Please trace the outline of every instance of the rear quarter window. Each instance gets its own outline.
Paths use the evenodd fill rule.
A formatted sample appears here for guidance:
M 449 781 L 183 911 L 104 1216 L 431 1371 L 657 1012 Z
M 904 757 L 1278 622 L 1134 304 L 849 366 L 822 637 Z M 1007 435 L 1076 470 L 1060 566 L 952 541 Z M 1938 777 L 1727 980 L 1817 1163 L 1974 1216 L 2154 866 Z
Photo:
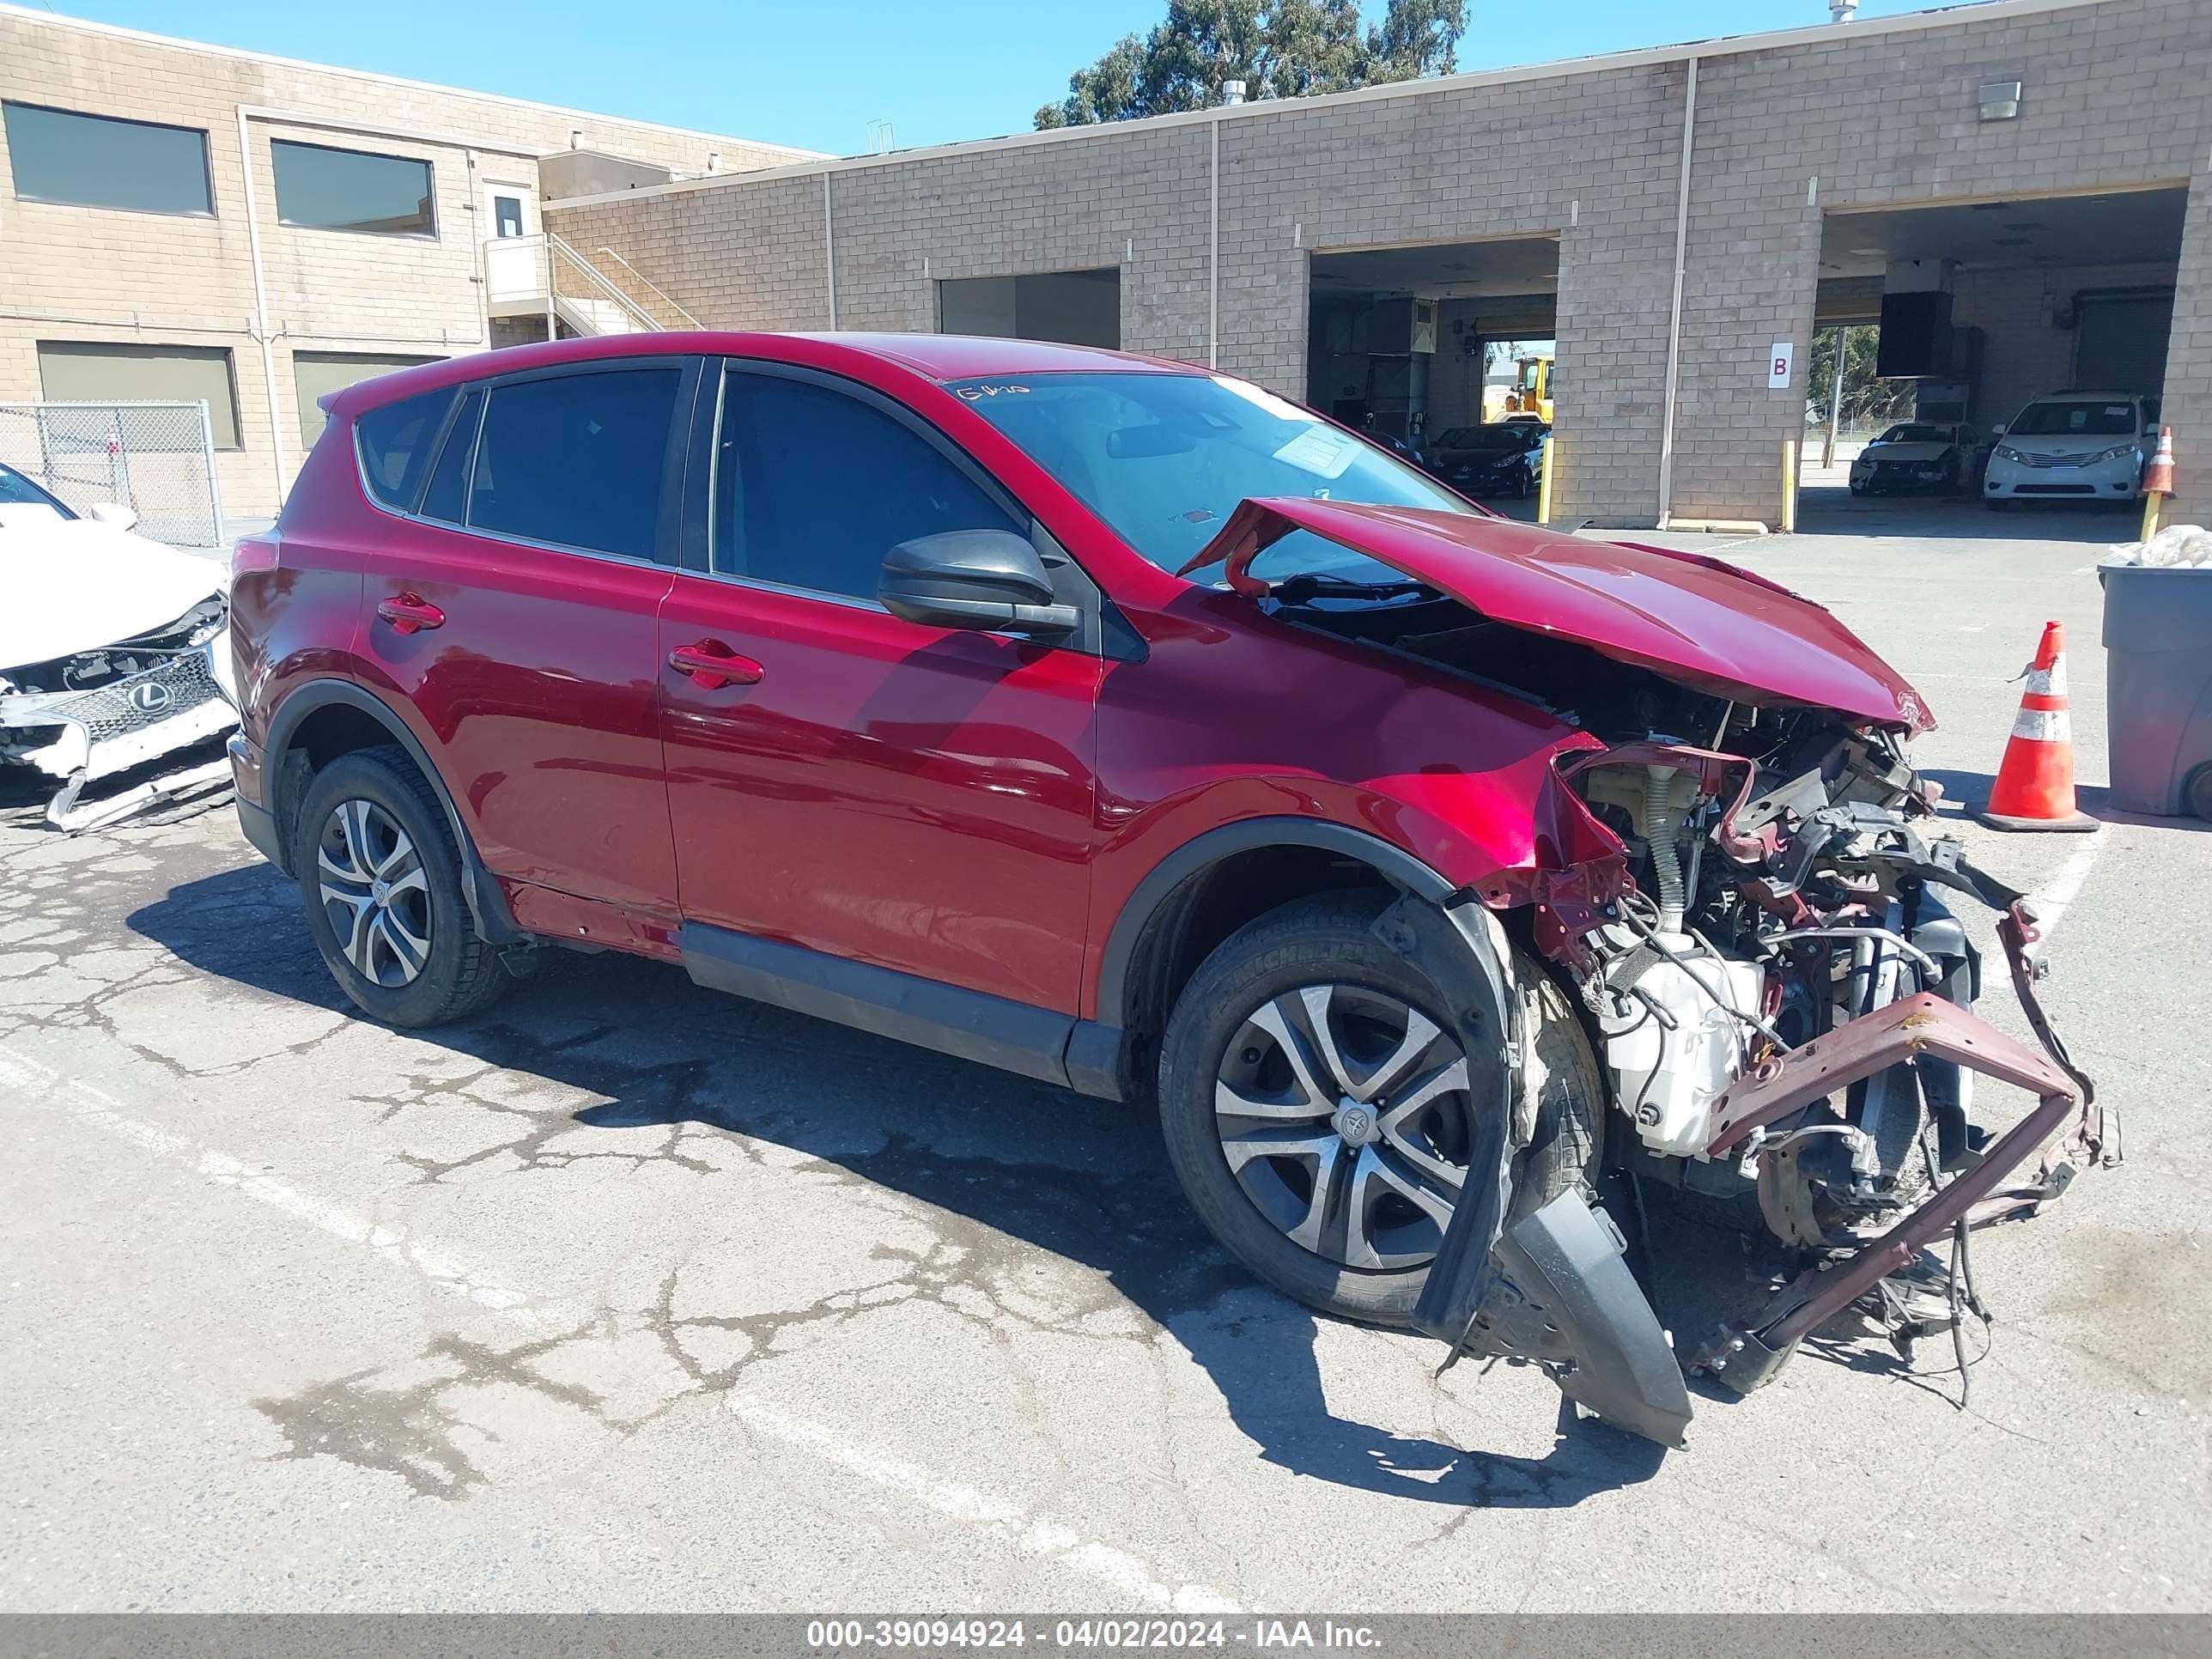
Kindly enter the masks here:
M 355 422 L 356 441 L 364 488 L 378 503 L 396 511 L 411 511 L 421 489 L 456 389 L 447 387 L 364 411 Z

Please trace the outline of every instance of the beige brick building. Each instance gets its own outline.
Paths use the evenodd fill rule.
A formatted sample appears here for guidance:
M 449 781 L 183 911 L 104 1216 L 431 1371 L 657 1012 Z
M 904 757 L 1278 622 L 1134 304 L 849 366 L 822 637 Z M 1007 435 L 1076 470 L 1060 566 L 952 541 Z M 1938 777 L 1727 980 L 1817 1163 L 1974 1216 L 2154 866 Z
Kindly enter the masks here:
M 538 235 L 542 202 L 551 195 L 776 166 L 809 158 L 805 151 L 178 41 L 7 5 L 0 12 L 0 404 L 53 397 L 207 396 L 213 409 L 223 505 L 233 515 L 273 513 L 319 418 L 313 396 L 397 362 L 465 352 L 544 332 L 552 311 L 564 331 L 642 325 L 589 270 L 550 252 Z M 594 246 L 588 261 L 623 276 L 621 265 Z
M 1612 524 L 1778 517 L 1781 445 L 1803 431 L 1808 349 L 1818 322 L 1881 320 L 1891 336 L 1918 289 L 1942 296 L 1918 370 L 1923 393 L 1987 427 L 2067 384 L 2158 391 L 2184 445 L 2182 513 L 2212 518 L 2212 18 L 2204 0 L 1992 0 L 1991 3 L 1562 64 L 881 156 L 810 162 L 562 202 L 549 220 L 577 246 L 615 246 L 681 307 L 714 326 L 933 329 L 945 318 L 1000 314 L 1021 333 L 1019 277 L 1077 271 L 1109 283 L 1106 322 L 1122 347 L 1211 362 L 1341 413 L 1467 415 L 1468 359 L 1487 333 L 1557 337 L 1559 515 Z M 1386 301 L 1435 300 L 1432 351 L 1376 349 Z M 1777 348 L 1792 362 L 1788 385 L 1770 386 Z

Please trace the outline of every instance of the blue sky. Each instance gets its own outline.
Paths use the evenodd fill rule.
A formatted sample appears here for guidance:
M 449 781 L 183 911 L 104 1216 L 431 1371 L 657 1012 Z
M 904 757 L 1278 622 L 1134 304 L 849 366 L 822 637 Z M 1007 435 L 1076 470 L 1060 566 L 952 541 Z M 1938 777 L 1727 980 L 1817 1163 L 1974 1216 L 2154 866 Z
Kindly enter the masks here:
M 55 0 L 49 9 L 173 35 L 846 155 L 870 149 L 869 122 L 888 119 L 902 148 L 1026 130 L 1037 105 L 1063 94 L 1069 72 L 1099 55 L 1121 33 L 1150 27 L 1165 10 L 1164 0 L 661 0 L 645 5 L 581 0 L 380 0 L 372 6 L 299 0 Z M 1471 0 L 1459 67 L 1474 70 L 1826 21 L 1823 0 Z M 1860 15 L 1870 17 L 1923 9 L 1917 0 L 1864 0 Z

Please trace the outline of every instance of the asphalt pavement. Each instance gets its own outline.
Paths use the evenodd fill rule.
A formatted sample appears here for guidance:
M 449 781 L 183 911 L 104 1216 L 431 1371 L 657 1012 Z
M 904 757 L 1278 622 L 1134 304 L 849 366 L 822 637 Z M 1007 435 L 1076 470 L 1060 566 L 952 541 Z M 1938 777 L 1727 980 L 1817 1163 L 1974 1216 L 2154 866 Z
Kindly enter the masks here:
M 2093 836 L 2003 836 L 1961 823 L 1976 857 L 2057 910 L 2046 1000 L 2126 1127 L 2126 1166 L 2088 1174 L 2044 1218 L 1979 1237 L 1975 1266 L 1996 1317 L 1965 1411 L 1947 1344 L 1923 1346 L 1910 1367 L 1878 1336 L 1835 1330 L 1750 1399 L 1701 1394 L 1687 1450 L 1671 1454 L 1571 1419 L 1541 1376 L 1504 1365 L 1432 1376 L 1434 1345 L 1317 1319 L 1247 1279 L 1188 1215 L 1141 1115 L 692 987 L 674 969 L 610 957 L 561 958 L 470 1024 L 406 1036 L 352 1018 L 307 942 L 295 889 L 251 856 L 227 808 L 64 840 L 21 820 L 0 825 L 1 1328 L 0 1608 L 14 1610 L 1643 1610 L 2203 1609 L 2212 1607 L 2212 1338 L 2205 1324 L 2212 824 L 2131 819 L 2106 808 L 2101 656 L 2091 539 L 1936 539 L 1887 532 L 1705 544 L 1834 608 L 1917 684 L 1941 720 L 1917 755 L 1961 799 L 1987 788 L 2043 621 L 2066 623 L 2084 802 L 2108 822 Z M 1661 1218 L 1661 1316 L 1687 1334 L 1753 1295 L 1733 1240 Z M 2026 1035 L 1995 975 L 1985 1011 Z

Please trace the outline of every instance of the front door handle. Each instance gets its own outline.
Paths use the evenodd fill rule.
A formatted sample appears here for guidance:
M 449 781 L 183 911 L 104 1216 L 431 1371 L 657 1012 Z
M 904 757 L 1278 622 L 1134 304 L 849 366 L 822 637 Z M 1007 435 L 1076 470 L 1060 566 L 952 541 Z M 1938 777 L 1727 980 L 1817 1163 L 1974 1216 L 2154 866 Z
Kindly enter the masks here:
M 441 628 L 446 618 L 441 609 L 422 599 L 414 593 L 407 592 L 380 601 L 376 608 L 378 616 L 392 625 L 396 632 L 404 635 Z
M 708 640 L 672 650 L 668 659 L 671 668 L 689 676 L 695 684 L 705 690 L 717 690 L 729 684 L 754 684 L 763 679 L 764 669 L 757 661 L 733 652 L 717 641 Z

